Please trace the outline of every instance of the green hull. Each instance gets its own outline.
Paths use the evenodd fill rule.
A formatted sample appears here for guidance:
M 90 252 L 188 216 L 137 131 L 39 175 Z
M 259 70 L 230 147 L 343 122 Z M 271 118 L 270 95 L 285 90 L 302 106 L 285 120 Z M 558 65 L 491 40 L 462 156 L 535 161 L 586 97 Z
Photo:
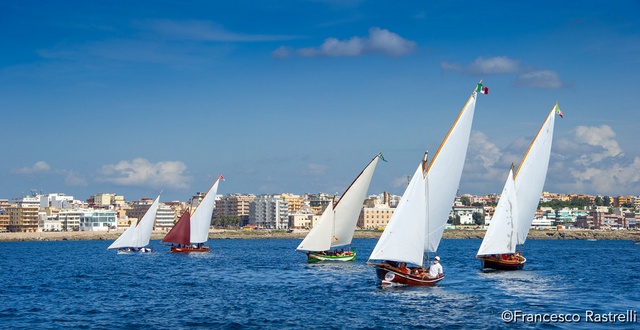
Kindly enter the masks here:
M 307 252 L 308 259 L 308 263 L 314 263 L 327 261 L 331 262 L 336 261 L 344 262 L 356 260 L 356 248 L 351 248 L 351 254 L 343 255 L 344 256 L 328 255 L 323 253 L 317 252 Z

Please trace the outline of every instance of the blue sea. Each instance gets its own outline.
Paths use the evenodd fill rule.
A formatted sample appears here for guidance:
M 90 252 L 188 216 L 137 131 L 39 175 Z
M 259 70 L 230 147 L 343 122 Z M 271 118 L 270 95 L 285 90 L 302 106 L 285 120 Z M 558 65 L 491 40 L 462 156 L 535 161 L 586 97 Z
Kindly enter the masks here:
M 481 240 L 443 239 L 438 250 L 447 277 L 435 287 L 382 288 L 377 283 L 374 269 L 365 263 L 377 239 L 355 239 L 353 245 L 358 248 L 358 261 L 335 264 L 307 264 L 305 255 L 294 251 L 301 239 L 222 239 L 208 241 L 213 253 L 184 255 L 169 253 L 169 248 L 152 241 L 155 253 L 125 255 L 105 250 L 111 241 L 2 242 L 0 246 L 2 257 L 0 268 L 0 327 L 46 329 L 72 328 L 101 329 L 335 329 L 524 328 L 607 328 L 614 325 L 620 328 L 640 328 L 639 322 L 591 323 L 584 313 L 605 314 L 640 310 L 640 246 L 627 241 L 528 240 L 522 252 L 529 259 L 523 271 L 482 272 L 474 257 Z M 531 320 L 534 314 L 569 315 L 573 322 Z M 517 316 L 515 322 L 507 323 L 502 319 L 505 313 Z

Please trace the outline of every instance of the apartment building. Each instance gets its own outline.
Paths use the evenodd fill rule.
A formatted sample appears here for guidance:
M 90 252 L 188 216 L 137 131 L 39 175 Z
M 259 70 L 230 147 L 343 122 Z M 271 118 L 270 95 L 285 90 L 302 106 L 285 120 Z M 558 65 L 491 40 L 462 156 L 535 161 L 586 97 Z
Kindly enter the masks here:
M 254 224 L 261 229 L 289 229 L 288 203 L 279 195 L 262 195 L 256 197 L 253 202 L 250 203 L 250 224 Z

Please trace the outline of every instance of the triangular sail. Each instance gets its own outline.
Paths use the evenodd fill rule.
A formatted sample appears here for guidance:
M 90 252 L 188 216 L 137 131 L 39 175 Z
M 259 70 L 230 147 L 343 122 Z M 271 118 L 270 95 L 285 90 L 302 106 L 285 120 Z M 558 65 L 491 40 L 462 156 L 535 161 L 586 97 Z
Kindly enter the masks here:
M 426 226 L 426 191 L 425 182 L 422 172 L 422 166 L 419 165 L 401 199 L 389 222 L 369 258 L 372 260 L 387 260 L 412 263 L 418 265 L 422 265 L 424 250 L 424 242 L 426 238 L 424 234 Z
M 432 160 L 427 171 L 427 206 L 428 210 L 427 229 L 427 238 L 425 244 L 425 252 L 435 252 L 438 247 L 446 225 L 459 185 L 466 157 L 476 102 L 477 93 L 475 91 L 469 98 L 465 106 Z
M 190 211 L 186 210 L 181 217 L 176 223 L 173 227 L 161 241 L 161 242 L 181 244 L 186 245 L 190 245 Z
M 296 250 L 301 251 L 325 251 L 330 249 L 334 215 L 333 202 L 330 202 L 325 209 L 321 217 L 315 225 L 314 225 L 305 238 L 299 245 Z
M 112 249 L 130 247 L 134 247 L 136 248 L 143 247 L 149 244 L 150 238 L 152 232 L 159 203 L 159 194 L 140 221 L 132 223 L 130 227 L 106 249 Z
M 137 221 L 133 221 L 127 230 L 121 235 L 107 248 L 108 250 L 120 248 L 133 247 L 132 245 L 135 238 Z
M 406 262 L 422 266 L 424 252 L 432 252 L 436 251 L 443 233 L 459 183 L 466 156 L 467 149 L 475 107 L 477 93 L 474 91 L 463 108 L 426 170 L 423 165 L 426 159 L 419 165 L 386 228 L 370 256 L 370 260 L 386 260 Z
M 332 247 L 344 246 L 351 243 L 356 225 L 363 206 L 363 203 L 379 158 L 379 156 L 375 156 L 372 160 L 348 188 L 334 207 L 334 231 L 333 236 L 330 241 Z
M 480 247 L 478 251 L 477 255 L 484 255 L 514 253 L 516 249 L 517 233 L 517 212 L 518 208 L 515 190 L 515 183 L 513 177 L 513 167 L 509 174 L 490 224 L 486 232 Z
M 137 247 L 141 247 L 145 246 L 149 244 L 151 234 L 153 230 L 153 225 L 154 225 L 157 212 L 159 205 L 159 200 L 160 196 L 157 196 L 153 203 L 140 221 L 137 226 L 138 230 L 137 241 Z
M 218 178 L 206 194 L 194 212 L 191 216 L 191 226 L 190 237 L 192 243 L 203 243 L 207 241 L 212 218 L 213 210 L 215 206 L 215 200 L 218 188 L 219 178 Z
M 346 190 L 340 199 L 335 205 L 332 201 L 326 208 L 317 224 L 312 228 L 305 238 L 296 249 L 300 251 L 324 251 L 328 250 L 332 247 L 347 245 L 351 243 L 358 218 L 362 208 L 363 203 L 380 155 L 376 155 L 371 161 Z
M 548 115 L 524 157 L 515 175 L 515 181 L 516 195 L 518 202 L 518 225 L 517 245 L 525 242 L 539 202 L 546 177 L 550 156 L 555 120 L 555 105 Z

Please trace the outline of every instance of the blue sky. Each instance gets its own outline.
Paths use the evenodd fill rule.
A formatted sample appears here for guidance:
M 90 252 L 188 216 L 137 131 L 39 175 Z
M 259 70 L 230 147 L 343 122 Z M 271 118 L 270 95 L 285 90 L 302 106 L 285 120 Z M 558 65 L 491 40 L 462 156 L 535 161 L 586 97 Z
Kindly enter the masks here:
M 479 95 L 468 154 L 460 186 L 461 193 L 484 194 L 500 192 L 511 163 L 518 163 L 549 110 L 558 101 L 566 119 L 557 119 L 545 191 L 610 195 L 638 195 L 640 191 L 640 147 L 638 143 L 640 55 L 640 1 L 527 2 L 523 1 L 406 1 L 279 1 L 21 1 L 0 3 L 0 33 L 3 45 L 0 55 L 0 97 L 2 153 L 0 160 L 0 198 L 22 197 L 33 189 L 47 193 L 60 192 L 82 199 L 103 191 L 124 195 L 127 200 L 154 196 L 163 189 L 163 200 L 185 200 L 198 191 L 205 191 L 219 174 L 225 176 L 218 193 L 341 193 L 379 151 L 389 160 L 378 164 L 369 192 L 401 194 L 425 150 L 435 151 L 479 79 L 490 89 L 489 95 Z

